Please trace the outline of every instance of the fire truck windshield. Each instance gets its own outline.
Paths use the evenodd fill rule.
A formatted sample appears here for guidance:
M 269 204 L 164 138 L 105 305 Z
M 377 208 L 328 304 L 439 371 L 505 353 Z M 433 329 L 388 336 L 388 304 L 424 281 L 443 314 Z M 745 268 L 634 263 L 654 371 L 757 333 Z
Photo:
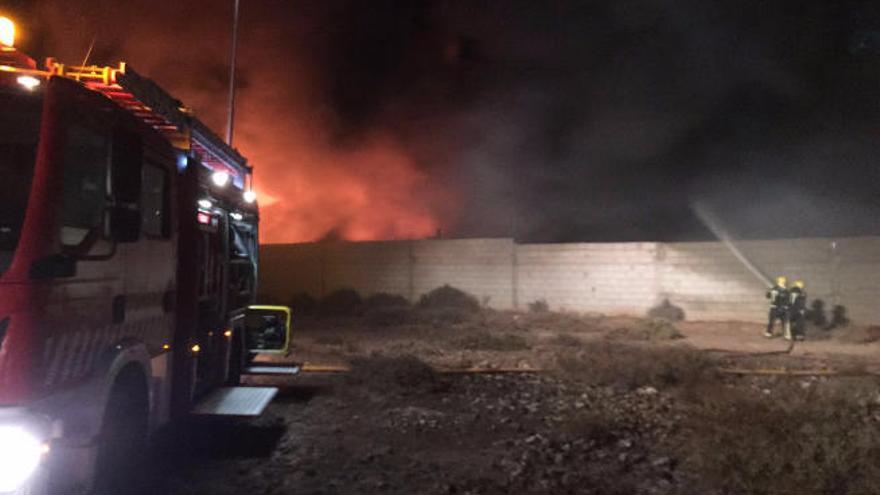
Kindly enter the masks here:
M 42 105 L 42 99 L 37 95 L 24 93 L 19 91 L 10 91 L 0 88 L 0 165 L 0 273 L 4 272 L 11 263 L 20 236 L 32 180 L 36 156 Z

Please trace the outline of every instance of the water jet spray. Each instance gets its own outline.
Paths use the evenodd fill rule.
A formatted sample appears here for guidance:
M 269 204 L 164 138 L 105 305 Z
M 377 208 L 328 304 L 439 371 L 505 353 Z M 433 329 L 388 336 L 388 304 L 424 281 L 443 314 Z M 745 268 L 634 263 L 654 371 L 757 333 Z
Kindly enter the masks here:
M 732 238 L 722 226 L 720 222 L 715 215 L 700 202 L 693 202 L 692 209 L 698 218 L 727 248 L 742 265 L 747 268 L 750 273 L 768 287 L 773 285 L 768 277 L 751 262 L 739 249 L 734 243 Z

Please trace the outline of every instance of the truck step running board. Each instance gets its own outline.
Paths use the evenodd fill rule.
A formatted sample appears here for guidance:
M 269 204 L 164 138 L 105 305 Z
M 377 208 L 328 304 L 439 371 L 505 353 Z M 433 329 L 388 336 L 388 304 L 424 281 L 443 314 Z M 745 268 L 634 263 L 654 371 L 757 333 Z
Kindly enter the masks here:
M 301 370 L 301 366 L 297 365 L 278 366 L 264 365 L 258 365 L 249 367 L 244 370 L 244 374 L 251 375 L 285 375 L 290 376 L 299 374 Z
M 224 387 L 216 390 L 207 395 L 192 409 L 191 413 L 195 415 L 220 416 L 233 416 L 246 417 L 259 416 L 278 392 L 278 388 L 274 387 Z

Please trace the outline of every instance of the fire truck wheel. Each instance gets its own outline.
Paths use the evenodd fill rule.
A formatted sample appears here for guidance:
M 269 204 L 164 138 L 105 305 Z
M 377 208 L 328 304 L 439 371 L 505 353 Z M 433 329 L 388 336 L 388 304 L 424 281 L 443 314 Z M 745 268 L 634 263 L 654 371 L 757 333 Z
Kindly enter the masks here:
M 143 372 L 133 365 L 123 369 L 110 393 L 100 436 L 96 466 L 95 495 L 104 495 L 126 493 L 134 494 L 145 492 L 148 423 L 148 393 Z

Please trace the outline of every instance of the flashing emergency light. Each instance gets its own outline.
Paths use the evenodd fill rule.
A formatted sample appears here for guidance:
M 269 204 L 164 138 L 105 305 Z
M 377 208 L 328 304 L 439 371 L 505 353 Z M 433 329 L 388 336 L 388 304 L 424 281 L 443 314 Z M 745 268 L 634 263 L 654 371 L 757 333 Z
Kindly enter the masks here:
M 248 190 L 243 193 L 243 197 L 246 203 L 252 203 L 257 200 L 256 199 L 256 193 L 252 190 Z
M 212 208 L 213 204 L 212 203 L 209 199 L 199 199 L 198 201 L 198 205 L 199 207 L 204 209 L 208 209 Z
M 28 75 L 22 75 L 17 78 L 17 83 L 28 90 L 31 91 L 38 87 L 41 83 L 39 79 L 35 77 Z
M 188 164 L 188 158 L 186 154 L 182 152 L 177 152 L 177 158 L 176 163 L 178 172 L 183 172 L 187 168 Z
M 0 16 L 0 45 L 12 48 L 14 46 L 15 38 L 15 25 L 13 21 L 6 17 Z
M 227 185 L 230 179 L 230 177 L 228 173 L 224 171 L 215 171 L 211 177 L 212 181 L 215 185 L 219 187 L 223 187 Z

